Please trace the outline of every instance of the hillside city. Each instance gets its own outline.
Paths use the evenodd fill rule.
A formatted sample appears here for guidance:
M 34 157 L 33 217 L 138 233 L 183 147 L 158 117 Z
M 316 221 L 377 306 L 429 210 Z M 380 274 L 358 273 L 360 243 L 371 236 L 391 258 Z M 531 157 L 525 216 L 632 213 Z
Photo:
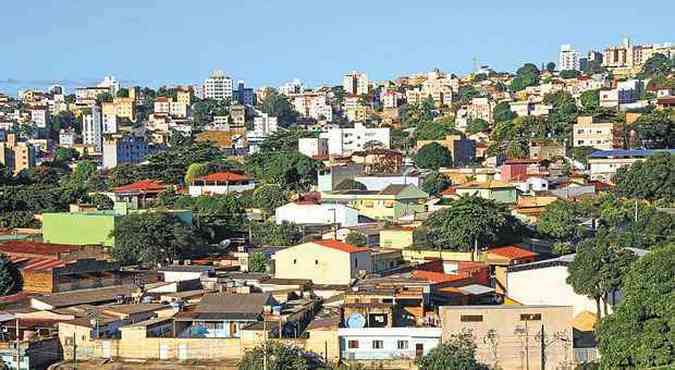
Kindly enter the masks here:
M 376 82 L 364 71 L 347 71 L 335 85 L 308 86 L 290 76 L 284 85 L 252 87 L 218 69 L 192 85 L 134 86 L 107 75 L 98 83 L 68 91 L 61 85 L 0 95 L 0 369 L 423 369 L 670 369 L 675 363 L 675 44 L 637 43 L 628 39 L 585 52 L 566 44 L 551 52 L 558 60 L 522 64 L 516 71 L 497 71 L 478 62 L 466 76 L 436 69 Z

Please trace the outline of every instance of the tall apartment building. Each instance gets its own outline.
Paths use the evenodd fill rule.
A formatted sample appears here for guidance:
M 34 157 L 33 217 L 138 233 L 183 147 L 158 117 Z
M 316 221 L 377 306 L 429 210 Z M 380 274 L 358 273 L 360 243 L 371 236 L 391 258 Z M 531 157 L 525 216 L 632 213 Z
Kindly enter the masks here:
M 363 95 L 368 94 L 369 88 L 369 83 L 367 74 L 358 72 L 353 70 L 352 72 L 345 74 L 343 78 L 343 88 L 345 93 L 353 95 Z
M 176 93 L 177 93 L 176 102 L 188 106 L 190 106 L 192 99 L 192 91 L 188 88 L 182 87 L 178 87 Z
M 603 53 L 603 66 L 610 68 L 620 68 L 631 67 L 637 70 L 650 58 L 656 54 L 662 54 L 667 57 L 672 58 L 675 54 L 675 46 L 669 43 L 659 44 L 633 45 L 630 39 L 625 38 L 620 46 L 611 46 L 605 49 Z
M 30 109 L 31 117 L 31 121 L 36 127 L 41 128 L 46 128 L 49 120 L 49 112 L 47 108 L 43 108 Z
M 353 128 L 331 128 L 326 131 L 321 133 L 320 137 L 328 140 L 329 154 L 336 155 L 342 155 L 356 151 L 363 150 L 366 143 L 373 142 L 377 142 L 386 148 L 390 148 L 390 128 L 371 128 L 365 127 L 361 122 L 356 122 Z
M 567 44 L 563 44 L 560 49 L 558 69 L 561 71 L 566 70 L 580 70 L 580 53 L 576 50 L 572 49 L 571 45 Z
M 135 121 L 135 98 L 131 97 L 125 97 L 127 98 L 120 97 L 116 97 L 112 100 L 115 106 L 115 112 L 116 116 L 121 118 L 125 118 L 131 121 Z
M 232 99 L 233 95 L 233 83 L 231 77 L 225 75 L 223 71 L 219 70 L 216 70 L 204 81 L 202 94 L 205 99 L 213 99 L 217 100 Z
M 144 137 L 129 135 L 120 136 L 119 134 L 105 139 L 102 152 L 103 160 L 103 168 L 110 169 L 122 164 L 135 164 L 144 161 L 146 157 L 154 153 L 153 146 L 147 143 Z
M 264 137 L 269 135 L 275 132 L 278 128 L 277 117 L 270 116 L 266 113 L 262 113 L 261 115 L 254 118 L 254 135 L 257 136 Z
M 333 121 L 333 112 L 331 107 L 327 100 L 327 94 L 322 92 L 304 92 L 300 94 L 290 94 L 291 101 L 295 110 L 305 117 L 311 117 L 318 120 L 321 119 L 325 119 L 329 121 Z
M 91 109 L 91 113 L 83 115 L 82 136 L 84 145 L 93 145 L 98 153 L 100 153 L 102 149 L 103 127 L 101 109 L 95 104 Z
M 251 106 L 255 104 L 255 92 L 253 88 L 249 88 L 245 87 L 244 81 L 238 81 L 237 90 L 233 92 L 233 99 L 240 104 Z
M 15 134 L 7 134 L 5 142 L 0 142 L 0 163 L 14 172 L 14 174 L 18 173 L 23 170 L 35 167 L 36 163 L 36 151 L 34 146 L 25 142 L 18 142 Z
M 104 102 L 101 104 L 101 108 L 103 131 L 104 134 L 113 134 L 117 132 L 117 111 L 114 102 Z
M 579 116 L 576 123 L 573 126 L 573 147 L 589 146 L 601 150 L 608 150 L 622 147 L 622 137 L 619 131 L 618 124 L 613 122 L 599 121 L 595 120 L 592 116 Z
M 107 88 L 112 96 L 116 96 L 120 88 L 120 83 L 116 80 L 114 76 L 105 76 L 103 80 L 96 86 L 98 87 Z

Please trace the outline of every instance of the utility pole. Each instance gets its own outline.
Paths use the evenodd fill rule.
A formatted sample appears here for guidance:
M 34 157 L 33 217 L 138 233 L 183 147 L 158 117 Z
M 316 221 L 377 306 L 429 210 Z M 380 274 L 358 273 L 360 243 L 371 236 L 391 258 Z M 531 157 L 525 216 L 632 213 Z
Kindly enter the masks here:
M 542 323 L 541 327 L 540 338 L 540 347 L 541 345 L 540 353 L 541 369 L 544 370 L 545 368 L 545 345 L 546 347 L 545 340 L 544 330 L 544 326 Z
M 77 334 L 73 333 L 73 368 L 76 369 L 77 369 L 77 350 L 76 339 L 76 335 Z
M 268 370 L 267 357 L 268 353 L 267 346 L 267 336 L 266 321 L 263 317 L 263 327 L 264 343 L 264 347 L 263 366 L 263 370 Z
M 529 337 L 528 320 L 526 320 L 525 323 L 525 334 L 526 340 L 525 344 L 526 360 L 526 370 L 530 370 L 529 363 Z
M 21 359 L 20 354 L 20 338 L 19 340 L 20 332 L 19 319 L 20 318 L 16 317 L 16 324 L 15 333 L 16 339 L 15 337 L 16 349 L 16 359 L 17 369 L 20 369 L 20 363 Z

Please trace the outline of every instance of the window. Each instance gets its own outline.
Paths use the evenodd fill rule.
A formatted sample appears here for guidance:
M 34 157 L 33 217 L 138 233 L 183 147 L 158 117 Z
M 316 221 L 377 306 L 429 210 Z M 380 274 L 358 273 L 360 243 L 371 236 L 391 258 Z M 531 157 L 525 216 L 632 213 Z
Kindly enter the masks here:
M 409 342 L 406 340 L 398 340 L 397 343 L 397 349 L 402 350 L 407 350 L 409 347 Z
M 520 316 L 520 320 L 523 321 L 540 321 L 541 319 L 541 314 L 539 313 L 535 313 L 537 314 L 521 314 Z
M 376 340 L 372 341 L 372 349 L 383 349 L 383 341 L 381 340 Z
M 319 263 L 318 259 L 316 260 L 315 261 L 315 265 L 318 265 Z
M 482 322 L 483 320 L 483 316 L 481 315 L 461 315 L 460 317 L 460 321 L 463 322 Z
M 297 263 L 297 259 L 293 259 L 293 264 L 296 264 Z
M 348 343 L 348 348 L 351 349 L 358 349 L 359 347 L 359 341 L 357 340 L 349 340 Z
M 355 257 L 354 262 L 355 267 L 358 267 L 358 258 L 356 258 Z

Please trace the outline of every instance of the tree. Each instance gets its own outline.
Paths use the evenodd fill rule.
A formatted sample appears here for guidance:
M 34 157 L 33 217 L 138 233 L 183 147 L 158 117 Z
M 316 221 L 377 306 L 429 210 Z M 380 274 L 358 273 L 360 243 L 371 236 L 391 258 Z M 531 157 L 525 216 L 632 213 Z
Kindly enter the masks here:
M 280 151 L 268 153 L 256 153 L 248 157 L 245 166 L 247 172 L 253 174 L 255 178 L 264 183 L 276 184 L 286 190 L 307 190 L 312 184 L 316 184 L 318 170 L 323 167 L 322 162 L 310 158 L 296 151 L 291 151 L 285 152 Z
M 334 190 L 368 190 L 366 186 L 362 183 L 352 179 L 345 179 L 337 185 L 336 185 Z
M 673 320 L 675 314 L 675 244 L 671 243 L 651 252 L 634 263 L 624 278 L 622 290 L 624 297 L 613 314 L 602 319 L 597 329 L 598 346 L 601 356 L 601 368 L 606 369 L 618 369 L 663 367 L 675 365 L 675 340 L 673 334 L 675 327 Z
M 193 248 L 197 248 L 200 241 L 193 227 L 180 221 L 175 215 L 163 212 L 148 212 L 131 214 L 123 217 L 116 224 L 110 236 L 114 238 L 114 245 L 111 251 L 112 257 L 124 265 L 136 264 L 153 265 L 169 263 L 176 259 L 189 258 L 193 253 Z
M 546 66 L 546 70 L 551 73 L 555 71 L 556 65 L 554 62 L 548 62 Z
M 441 174 L 437 171 L 434 171 L 425 177 L 421 187 L 422 190 L 432 196 L 436 196 L 446 189 L 451 185 L 450 179 L 446 176 Z
M 511 89 L 514 91 L 520 91 L 530 86 L 536 85 L 539 81 L 539 70 L 535 65 L 530 63 L 526 63 L 521 67 L 517 70 L 516 75 L 511 82 Z
M 642 79 L 646 79 L 657 76 L 666 76 L 670 74 L 675 68 L 675 61 L 660 53 L 656 53 L 646 61 L 642 68 L 641 72 L 638 74 L 638 78 Z
M 491 134 L 491 143 L 488 149 L 489 155 L 493 155 L 504 154 L 508 157 L 513 159 L 522 158 L 527 158 L 529 153 L 529 144 L 530 140 L 533 136 L 535 121 L 533 117 L 517 117 L 510 121 L 505 121 L 497 122 Z
M 129 89 L 127 88 L 120 88 L 117 92 L 116 96 L 119 98 L 128 98 L 129 96 Z
M 516 115 L 511 110 L 509 102 L 504 101 L 504 102 L 497 103 L 493 109 L 493 117 L 496 122 L 511 121 Z
M 633 126 L 639 138 L 641 146 L 652 149 L 656 149 L 671 148 L 675 147 L 675 111 L 671 110 L 661 110 L 640 116 Z
M 358 232 L 352 231 L 346 236 L 345 241 L 345 243 L 358 247 L 364 247 L 368 246 L 368 242 L 366 236 L 363 234 Z
M 300 128 L 292 128 L 287 130 L 277 130 L 266 138 L 264 140 L 260 145 L 260 151 L 263 152 L 288 151 L 298 151 L 298 140 L 302 138 L 318 137 L 317 134 Z
M 55 151 L 55 156 L 54 160 L 56 161 L 65 162 L 76 160 L 79 158 L 79 152 L 73 148 L 62 147 L 58 147 Z
M 458 251 L 473 251 L 475 243 L 480 247 L 512 241 L 511 238 L 518 237 L 522 226 L 519 221 L 512 216 L 506 207 L 493 201 L 475 196 L 462 196 L 458 199 L 450 201 L 447 208 L 433 212 L 416 231 L 421 244 L 437 249 L 446 249 Z
M 6 255 L 0 253 L 0 296 L 4 296 L 13 294 L 21 290 L 22 282 L 22 278 L 20 273 L 18 269 L 10 260 Z
M 417 141 L 424 140 L 441 140 L 445 139 L 446 135 L 450 134 L 454 129 L 449 126 L 437 121 L 422 121 L 417 127 L 415 131 L 415 137 Z
M 578 78 L 581 74 L 582 73 L 576 70 L 562 70 L 564 71 L 560 71 L 559 76 L 563 79 L 569 79 Z
M 578 242 L 585 236 L 585 228 L 580 224 L 582 213 L 579 206 L 575 203 L 562 200 L 558 200 L 546 206 L 542 215 L 537 222 L 536 226 L 536 230 L 547 237 L 571 246 L 575 245 Z
M 107 92 L 103 92 L 105 93 L 101 93 L 96 96 L 96 101 L 99 105 L 100 104 L 104 102 L 111 102 L 113 101 L 113 97 L 111 93 Z
M 631 197 L 650 200 L 663 200 L 667 202 L 671 202 L 675 201 L 675 184 L 672 179 L 675 178 L 675 155 L 666 152 L 653 155 L 642 161 L 638 161 L 627 167 L 618 168 L 613 180 L 615 184 L 614 193 L 621 197 Z
M 466 129 L 466 133 L 470 135 L 476 133 L 481 132 L 489 128 L 489 123 L 486 121 L 482 119 L 478 118 L 479 119 L 473 119 L 469 121 Z
M 288 200 L 286 193 L 279 185 L 273 184 L 266 184 L 256 188 L 253 194 L 254 201 L 258 208 L 264 209 L 269 213 L 273 213 L 275 209 L 286 204 Z
M 270 260 L 263 252 L 258 251 L 254 252 L 248 260 L 248 271 L 250 272 L 263 273 L 267 271 L 267 266 Z
M 420 370 L 488 370 L 487 366 L 478 362 L 476 358 L 476 345 L 472 334 L 468 331 L 463 331 L 457 334 L 453 334 L 450 338 L 429 351 L 428 353 L 416 361 L 416 364 Z
M 89 196 L 89 203 L 94 206 L 95 206 L 97 210 L 111 210 L 114 206 L 114 202 L 107 196 L 103 194 L 97 193 Z
M 293 346 L 289 346 L 282 343 L 269 341 L 247 351 L 239 364 L 238 370 L 259 370 L 265 368 L 269 370 L 310 370 L 310 362 L 305 353 L 300 348 Z
M 401 151 L 405 151 L 409 148 L 414 146 L 414 141 L 412 135 L 405 131 L 401 129 L 395 128 L 391 128 L 390 132 L 391 140 L 391 145 L 392 149 L 400 150 Z
M 600 106 L 599 89 L 594 90 L 588 90 L 583 92 L 580 96 L 580 102 L 582 107 L 584 111 L 589 113 L 596 112 Z
M 419 150 L 415 156 L 415 164 L 420 168 L 437 170 L 442 167 L 452 167 L 452 158 L 451 154 L 447 148 L 436 142 L 432 142 L 423 146 Z
M 188 166 L 184 179 L 184 184 L 188 185 L 193 183 L 192 182 L 196 179 L 204 176 L 208 174 L 208 168 L 207 164 L 203 163 L 193 163 Z
M 581 163 L 587 166 L 588 164 L 588 159 L 591 153 L 597 150 L 590 146 L 576 146 L 569 149 L 570 151 L 569 155 L 572 159 Z
M 296 244 L 302 240 L 303 234 L 302 228 L 300 226 L 290 223 L 275 224 L 274 222 L 254 223 L 249 224 L 251 232 L 252 238 L 250 242 L 254 245 L 290 246 Z
M 279 93 L 274 89 L 267 89 L 265 98 L 261 101 L 260 106 L 261 111 L 277 118 L 282 127 L 288 127 L 295 123 L 298 115 L 289 101 L 287 96 Z

